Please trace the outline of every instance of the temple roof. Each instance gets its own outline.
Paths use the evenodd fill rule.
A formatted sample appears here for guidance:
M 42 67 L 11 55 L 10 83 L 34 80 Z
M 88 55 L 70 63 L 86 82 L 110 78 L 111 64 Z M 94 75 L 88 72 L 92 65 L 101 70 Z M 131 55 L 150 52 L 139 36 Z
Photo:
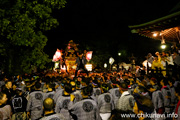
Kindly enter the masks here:
M 179 11 L 180 5 L 180 1 L 170 12 L 171 14 L 165 16 L 148 22 L 136 25 L 132 25 L 128 27 L 130 28 L 132 33 L 138 33 L 140 35 L 147 37 L 152 38 L 156 40 L 160 40 L 165 39 L 165 41 L 172 42 L 176 42 L 180 41 L 180 9 Z M 174 12 L 175 11 L 177 12 Z

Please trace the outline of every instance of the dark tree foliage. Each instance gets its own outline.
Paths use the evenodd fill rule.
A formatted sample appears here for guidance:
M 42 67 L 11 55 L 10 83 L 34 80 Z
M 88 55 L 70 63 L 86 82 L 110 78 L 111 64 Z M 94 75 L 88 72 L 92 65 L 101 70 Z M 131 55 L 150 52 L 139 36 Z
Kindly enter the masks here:
M 45 46 L 48 39 L 47 38 L 44 34 L 44 32 L 50 30 L 55 27 L 59 25 L 57 19 L 52 16 L 53 10 L 58 9 L 65 7 L 66 1 L 67 0 L 0 0 L 0 59 L 0 68 L 4 68 L 5 72 L 9 73 L 10 74 L 16 74 L 29 73 L 36 67 L 40 69 L 44 69 L 46 64 L 46 63 L 50 62 L 48 55 L 43 52 L 43 50 Z

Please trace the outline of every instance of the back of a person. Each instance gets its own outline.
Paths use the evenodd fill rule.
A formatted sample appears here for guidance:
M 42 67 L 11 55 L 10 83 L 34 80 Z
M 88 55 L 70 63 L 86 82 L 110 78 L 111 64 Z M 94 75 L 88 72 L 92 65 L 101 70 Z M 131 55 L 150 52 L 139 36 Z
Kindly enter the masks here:
M 99 88 L 93 88 L 93 96 L 98 97 L 101 93 L 101 89 Z
M 49 115 L 48 115 L 40 119 L 41 120 L 66 120 L 64 116 L 60 114 L 51 114 Z
M 55 90 L 56 92 L 62 89 L 60 85 L 59 88 L 58 86 Z
M 75 115 L 77 119 L 78 120 L 101 120 L 98 107 L 97 108 L 97 104 L 94 100 L 90 99 L 83 99 L 83 100 L 74 104 L 70 109 L 71 114 L 73 114 L 73 117 Z
M 110 93 L 104 93 L 98 96 L 98 105 L 100 113 L 111 113 L 111 112 L 114 108 L 114 104 L 112 96 Z
M 177 54 L 174 60 L 174 63 L 178 66 L 180 66 L 180 56 L 178 55 Z
M 114 103 L 115 107 L 116 107 L 118 99 L 120 98 L 121 94 L 119 90 L 119 88 L 112 88 L 114 89 L 110 89 L 109 91 L 113 98 Z
M 154 108 L 152 100 L 147 97 L 137 93 L 136 93 L 133 95 L 136 102 L 134 103 L 137 105 L 134 106 L 134 110 L 136 114 L 140 114 L 142 113 L 146 114 L 144 113 L 151 114 L 154 110 Z
M 170 107 L 171 99 L 171 92 L 169 88 L 167 87 L 163 88 L 162 87 L 161 91 L 164 98 L 164 106 L 166 107 Z
M 59 97 L 63 95 L 64 91 L 64 89 L 60 89 L 59 91 L 56 91 L 53 97 L 55 103 L 56 103 Z
M 27 103 L 27 99 L 23 96 L 15 95 L 12 100 L 12 105 L 13 111 L 14 113 L 21 112 L 25 112 L 26 111 Z
M 175 94 L 175 87 L 173 86 L 174 87 L 170 87 L 171 97 L 171 104 L 173 105 L 177 104 L 178 100 L 177 96 Z
M 157 109 L 162 108 L 164 107 L 164 99 L 162 94 L 160 90 L 156 90 L 158 91 L 154 91 L 152 94 L 152 100 L 155 110 L 159 110 Z
M 26 114 L 27 100 L 24 96 L 16 95 L 15 95 L 12 100 L 12 106 L 14 113 L 12 116 L 12 120 L 25 120 L 26 118 Z
M 169 88 L 167 87 L 165 87 L 161 89 L 162 94 L 164 99 L 164 103 L 165 111 L 166 113 L 170 113 L 171 109 L 171 92 Z
M 70 96 L 68 95 L 69 96 L 62 95 L 64 96 L 60 96 L 57 101 L 56 103 L 55 110 L 56 113 L 60 113 L 63 114 L 66 119 L 69 120 L 71 119 L 71 117 L 68 110 L 68 106 L 70 101 Z
M 27 111 L 30 111 L 31 115 L 31 119 L 34 120 L 40 118 L 43 112 L 43 92 L 41 91 L 35 91 L 31 93 L 30 94 L 27 106 Z
M 75 97 L 74 102 L 74 103 L 79 102 L 82 98 L 81 92 L 78 90 L 76 90 L 76 91 L 72 93 Z
M 118 110 L 129 111 L 127 110 L 133 111 L 134 101 L 135 103 L 134 98 L 134 97 L 127 92 L 129 91 L 124 91 L 127 93 L 122 94 L 120 98 L 117 103 L 117 108 Z
M 11 119 L 11 106 L 9 105 L 5 105 L 2 107 L 1 105 L 0 112 L 0 120 L 7 120 Z

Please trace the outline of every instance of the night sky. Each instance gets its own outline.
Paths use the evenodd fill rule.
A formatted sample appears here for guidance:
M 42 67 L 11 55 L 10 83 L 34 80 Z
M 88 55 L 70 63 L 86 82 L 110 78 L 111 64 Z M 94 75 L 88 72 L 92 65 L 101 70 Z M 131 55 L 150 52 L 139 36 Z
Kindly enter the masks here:
M 57 18 L 59 22 L 59 26 L 45 33 L 48 37 L 48 41 L 46 46 L 44 50 L 49 56 L 51 58 L 55 52 L 57 48 L 64 49 L 69 40 L 73 39 L 75 43 L 79 43 L 82 50 L 83 49 L 88 46 L 93 46 L 93 51 L 96 51 L 96 49 L 103 48 L 102 50 L 111 52 L 113 57 L 118 54 L 116 52 L 120 49 L 127 49 L 129 54 L 133 53 L 136 56 L 145 56 L 150 52 L 154 52 L 159 49 L 160 40 L 158 41 L 139 36 L 131 33 L 127 25 L 134 25 L 139 24 L 153 20 L 166 15 L 170 14 L 170 10 L 180 1 L 172 1 L 156 0 L 147 1 L 133 0 L 132 1 L 128 0 L 67 0 L 67 3 L 64 9 L 54 11 L 53 16 Z

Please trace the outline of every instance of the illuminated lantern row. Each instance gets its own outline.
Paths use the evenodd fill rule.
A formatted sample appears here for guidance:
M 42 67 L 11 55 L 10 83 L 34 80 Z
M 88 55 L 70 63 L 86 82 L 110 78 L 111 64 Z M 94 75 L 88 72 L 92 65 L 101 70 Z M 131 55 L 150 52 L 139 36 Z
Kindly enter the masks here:
M 61 52 L 58 48 L 53 57 L 53 58 L 52 62 L 53 60 L 55 62 L 60 60 L 61 58 Z

